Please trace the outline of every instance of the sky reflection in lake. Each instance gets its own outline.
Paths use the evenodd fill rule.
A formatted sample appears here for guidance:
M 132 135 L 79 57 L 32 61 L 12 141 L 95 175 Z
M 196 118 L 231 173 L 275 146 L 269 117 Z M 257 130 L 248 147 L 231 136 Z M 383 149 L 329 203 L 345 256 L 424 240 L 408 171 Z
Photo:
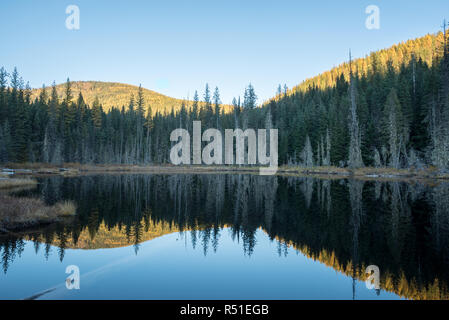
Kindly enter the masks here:
M 347 180 L 327 180 L 293 177 L 265 177 L 246 175 L 108 175 L 70 178 L 55 177 L 42 179 L 36 190 L 16 192 L 15 196 L 37 196 L 51 204 L 61 200 L 73 200 L 78 204 L 77 217 L 65 222 L 0 237 L 1 262 L 3 271 L 0 275 L 0 299 L 38 298 L 43 299 L 396 299 L 447 299 L 449 234 L 449 184 L 435 184 Z M 69 264 L 78 266 L 81 274 L 80 290 L 67 290 L 65 286 L 66 268 Z M 380 290 L 368 290 L 365 285 L 365 268 L 374 264 L 380 268 Z

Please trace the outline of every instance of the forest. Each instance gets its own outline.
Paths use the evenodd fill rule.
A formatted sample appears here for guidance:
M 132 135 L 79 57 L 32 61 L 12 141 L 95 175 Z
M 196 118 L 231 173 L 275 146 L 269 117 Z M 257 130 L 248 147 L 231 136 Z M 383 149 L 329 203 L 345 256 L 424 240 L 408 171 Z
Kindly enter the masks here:
M 230 109 L 221 104 L 219 88 L 212 89 L 206 84 L 202 97 L 196 91 L 192 101 L 183 100 L 179 108 L 172 107 L 171 111 L 152 110 L 153 106 L 146 101 L 142 86 L 130 97 L 128 104 L 104 109 L 98 97 L 89 106 L 80 92 L 76 92 L 68 78 L 64 88 L 64 94 L 60 100 L 55 83 L 51 88 L 42 87 L 37 98 L 33 98 L 32 90 L 15 69 L 9 74 L 4 68 L 0 68 L 0 163 L 22 162 L 40 162 L 58 165 L 65 163 L 112 164 L 169 164 L 171 130 L 182 127 L 192 133 L 192 121 L 200 119 L 204 128 L 231 129 L 263 128 L 279 130 L 279 165 L 332 166 L 355 168 L 367 167 L 414 168 L 418 169 L 432 166 L 442 170 L 449 170 L 449 65 L 448 42 L 445 31 L 395 45 L 390 48 L 374 52 L 364 58 L 349 61 L 291 89 L 279 86 L 276 97 L 259 105 L 255 89 L 250 83 L 245 90 L 243 98 L 235 97 Z

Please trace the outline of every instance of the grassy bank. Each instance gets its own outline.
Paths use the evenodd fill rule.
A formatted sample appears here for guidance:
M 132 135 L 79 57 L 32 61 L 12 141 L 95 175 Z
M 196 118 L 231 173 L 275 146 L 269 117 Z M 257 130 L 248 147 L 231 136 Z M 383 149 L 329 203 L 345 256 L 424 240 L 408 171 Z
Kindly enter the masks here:
M 449 173 L 447 173 L 434 167 L 430 167 L 418 170 L 414 168 L 404 169 L 399 169 L 382 167 L 380 168 L 367 167 L 355 169 L 343 168 L 328 166 L 330 167 L 312 167 L 308 168 L 304 167 L 287 166 L 283 166 L 279 168 L 278 172 L 283 173 L 297 173 L 311 175 L 324 175 L 347 176 L 355 177 L 376 178 L 402 178 L 407 179 L 407 178 L 430 179 L 449 179 Z
M 33 179 L 7 178 L 1 178 L 1 175 L 0 177 L 0 189 L 9 189 L 27 187 L 31 186 L 32 187 L 36 185 L 37 181 Z
M 41 224 L 55 222 L 64 217 L 68 217 L 73 216 L 76 212 L 76 205 L 70 201 L 61 202 L 51 206 L 47 206 L 42 200 L 35 198 L 21 198 L 10 196 L 6 194 L 0 193 L 0 231 L 15 230 L 29 227 Z

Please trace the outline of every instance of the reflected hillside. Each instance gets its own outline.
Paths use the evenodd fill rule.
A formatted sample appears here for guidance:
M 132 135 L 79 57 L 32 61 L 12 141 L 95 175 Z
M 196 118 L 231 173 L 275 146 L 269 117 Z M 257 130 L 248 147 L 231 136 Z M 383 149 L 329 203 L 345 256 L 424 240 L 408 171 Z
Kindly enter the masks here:
M 116 226 L 112 228 L 108 228 L 103 222 L 94 233 L 91 233 L 88 228 L 83 229 L 77 237 L 57 237 L 53 237 L 53 241 L 51 241 L 51 245 L 61 248 L 70 249 L 99 249 L 123 247 L 131 245 L 137 245 L 143 242 L 148 241 L 161 236 L 172 233 L 177 231 L 177 229 L 163 222 L 156 223 L 142 220 L 139 225 L 143 226 L 138 237 L 133 234 L 138 230 L 132 229 L 130 233 L 126 228 Z M 26 233 L 24 237 L 27 240 L 36 241 L 42 243 L 47 243 L 48 239 L 46 239 L 47 232 L 37 232 L 39 233 L 32 234 Z M 138 242 L 136 244 L 136 238 Z
M 39 196 L 50 204 L 67 198 L 78 203 L 78 214 L 75 221 L 68 225 L 54 225 L 38 232 L 21 235 L 9 235 L 0 239 L 3 269 L 6 273 L 10 264 L 20 260 L 20 254 L 26 240 L 33 241 L 37 250 L 43 249 L 46 255 L 57 253 L 50 248 L 56 245 L 60 260 L 64 260 L 64 250 L 68 248 L 96 249 L 133 245 L 137 255 L 140 243 L 171 232 L 180 232 L 180 238 L 189 233 L 189 245 L 208 255 L 220 249 L 220 233 L 229 232 L 242 246 L 242 254 L 250 257 L 257 248 L 256 230 L 261 227 L 276 244 L 280 256 L 291 253 L 290 247 L 355 279 L 363 280 L 366 265 L 378 265 L 381 273 L 381 287 L 407 298 L 418 299 L 448 299 L 449 241 L 449 183 L 442 183 L 431 186 L 419 183 L 389 182 L 346 180 L 321 180 L 309 178 L 243 175 L 187 175 L 136 175 L 92 176 L 71 178 L 55 177 L 43 179 L 35 191 L 25 191 L 15 195 Z
M 447 282 L 443 282 L 436 277 L 433 282 L 426 283 L 418 282 L 416 278 L 407 278 L 404 272 L 400 273 L 399 276 L 388 272 L 381 272 L 380 289 L 397 294 L 402 298 L 418 300 L 449 300 L 449 292 Z M 363 281 L 367 280 L 367 276 L 365 272 L 367 264 L 363 264 L 359 265 L 354 268 L 352 261 L 343 262 L 338 260 L 336 253 L 334 251 L 330 252 L 324 249 L 318 253 L 313 252 L 306 246 L 300 247 L 291 242 L 287 242 L 281 240 L 284 246 L 291 247 L 308 257 L 325 265 L 334 269 L 334 270 L 353 278 L 355 280 L 359 280 Z M 357 298 L 357 293 L 355 290 L 355 283 L 354 281 L 353 292 L 353 299 Z

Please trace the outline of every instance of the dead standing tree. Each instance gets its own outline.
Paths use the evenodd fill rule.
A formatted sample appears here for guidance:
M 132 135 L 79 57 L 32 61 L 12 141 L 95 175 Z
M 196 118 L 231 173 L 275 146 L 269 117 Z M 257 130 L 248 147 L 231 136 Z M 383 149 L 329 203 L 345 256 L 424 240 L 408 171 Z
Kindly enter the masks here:
M 361 153 L 361 135 L 359 127 L 358 119 L 357 114 L 356 93 L 355 82 L 352 71 L 352 61 L 351 52 L 349 53 L 350 85 L 350 123 L 349 129 L 350 131 L 350 142 L 349 155 L 348 166 L 351 168 L 359 168 L 364 166 Z

